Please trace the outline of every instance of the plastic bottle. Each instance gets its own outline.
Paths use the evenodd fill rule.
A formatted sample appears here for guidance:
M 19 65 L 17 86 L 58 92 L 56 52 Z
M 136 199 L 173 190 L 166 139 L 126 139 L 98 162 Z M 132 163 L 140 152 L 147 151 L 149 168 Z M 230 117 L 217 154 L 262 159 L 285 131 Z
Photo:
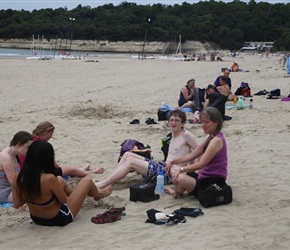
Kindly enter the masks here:
M 238 107 L 243 107 L 244 106 L 243 103 L 243 98 L 241 97 L 239 97 L 238 102 Z
M 159 194 L 159 195 L 164 193 L 164 173 L 160 171 L 159 170 L 157 177 L 156 187 L 155 190 L 155 194 Z
M 253 99 L 250 99 L 249 108 L 249 109 L 253 109 Z

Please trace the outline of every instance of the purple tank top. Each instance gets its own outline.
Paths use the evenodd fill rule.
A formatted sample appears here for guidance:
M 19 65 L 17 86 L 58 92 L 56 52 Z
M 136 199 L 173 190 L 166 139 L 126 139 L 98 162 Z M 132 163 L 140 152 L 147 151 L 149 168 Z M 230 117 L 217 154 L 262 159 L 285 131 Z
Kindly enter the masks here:
M 225 179 L 226 181 L 227 173 L 227 167 L 228 163 L 227 152 L 227 146 L 226 141 L 224 135 L 220 132 L 215 136 L 221 138 L 223 142 L 223 146 L 221 150 L 215 155 L 211 161 L 200 170 L 198 175 L 198 179 L 202 179 L 210 177 L 221 177 Z

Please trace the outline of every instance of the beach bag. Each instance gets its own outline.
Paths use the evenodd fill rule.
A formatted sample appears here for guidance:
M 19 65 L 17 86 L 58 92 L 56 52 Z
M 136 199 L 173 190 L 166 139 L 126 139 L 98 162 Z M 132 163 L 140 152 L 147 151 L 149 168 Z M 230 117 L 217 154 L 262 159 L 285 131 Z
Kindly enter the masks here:
M 162 107 L 160 108 L 159 108 L 157 112 L 158 120 L 159 121 L 164 121 L 168 120 L 169 116 L 170 110 L 166 109 Z
M 164 136 L 161 140 L 161 151 L 162 151 L 164 156 L 164 160 L 163 161 L 165 162 L 167 158 L 169 149 L 169 145 L 172 138 L 172 134 L 171 132 L 167 134 L 165 138 Z
M 138 201 L 145 202 L 150 202 L 159 199 L 159 195 L 155 194 L 155 188 L 156 184 L 154 182 L 151 182 L 147 183 L 139 183 L 135 184 L 130 187 L 130 198 L 129 196 L 130 201 L 134 201 L 134 202 Z
M 145 148 L 144 144 L 136 140 L 132 139 L 126 139 L 121 145 L 120 154 L 118 159 L 118 163 L 119 162 L 121 158 L 125 153 L 125 152 L 129 151 L 137 154 L 149 159 L 151 159 L 151 149 L 149 145 L 148 144 Z
M 195 105 L 195 111 L 202 111 L 204 102 L 205 102 L 205 95 L 206 91 L 205 89 L 195 88 L 194 91 L 195 92 L 194 96 L 195 97 L 191 100 L 194 101 Z
M 232 190 L 230 186 L 226 184 L 225 183 L 222 187 L 216 183 L 208 185 L 204 188 L 201 186 L 198 192 L 198 198 L 203 207 L 207 208 L 231 203 L 232 201 Z
M 251 89 L 248 83 L 244 82 L 241 82 L 241 83 L 240 87 L 236 90 L 235 95 L 250 96 L 251 96 Z
M 281 90 L 279 89 L 274 89 L 270 91 L 269 94 L 269 95 L 274 96 L 280 96 L 281 94 Z

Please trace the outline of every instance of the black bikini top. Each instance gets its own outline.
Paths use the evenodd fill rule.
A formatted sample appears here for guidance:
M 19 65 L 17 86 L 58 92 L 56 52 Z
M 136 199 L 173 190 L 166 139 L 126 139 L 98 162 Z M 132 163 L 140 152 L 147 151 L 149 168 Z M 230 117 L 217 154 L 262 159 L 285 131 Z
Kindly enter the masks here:
M 26 203 L 30 203 L 34 205 L 44 206 L 49 204 L 52 203 L 56 198 L 54 194 L 49 200 L 43 203 L 38 203 L 28 202 Z

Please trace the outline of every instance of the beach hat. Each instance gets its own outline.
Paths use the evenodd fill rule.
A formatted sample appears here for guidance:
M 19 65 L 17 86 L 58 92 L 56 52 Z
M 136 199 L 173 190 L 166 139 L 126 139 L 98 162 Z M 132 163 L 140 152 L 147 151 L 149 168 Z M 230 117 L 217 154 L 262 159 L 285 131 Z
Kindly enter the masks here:
M 234 64 L 238 64 L 237 61 L 234 61 Z
M 216 88 L 211 84 L 209 84 L 206 89 L 207 90 Z

